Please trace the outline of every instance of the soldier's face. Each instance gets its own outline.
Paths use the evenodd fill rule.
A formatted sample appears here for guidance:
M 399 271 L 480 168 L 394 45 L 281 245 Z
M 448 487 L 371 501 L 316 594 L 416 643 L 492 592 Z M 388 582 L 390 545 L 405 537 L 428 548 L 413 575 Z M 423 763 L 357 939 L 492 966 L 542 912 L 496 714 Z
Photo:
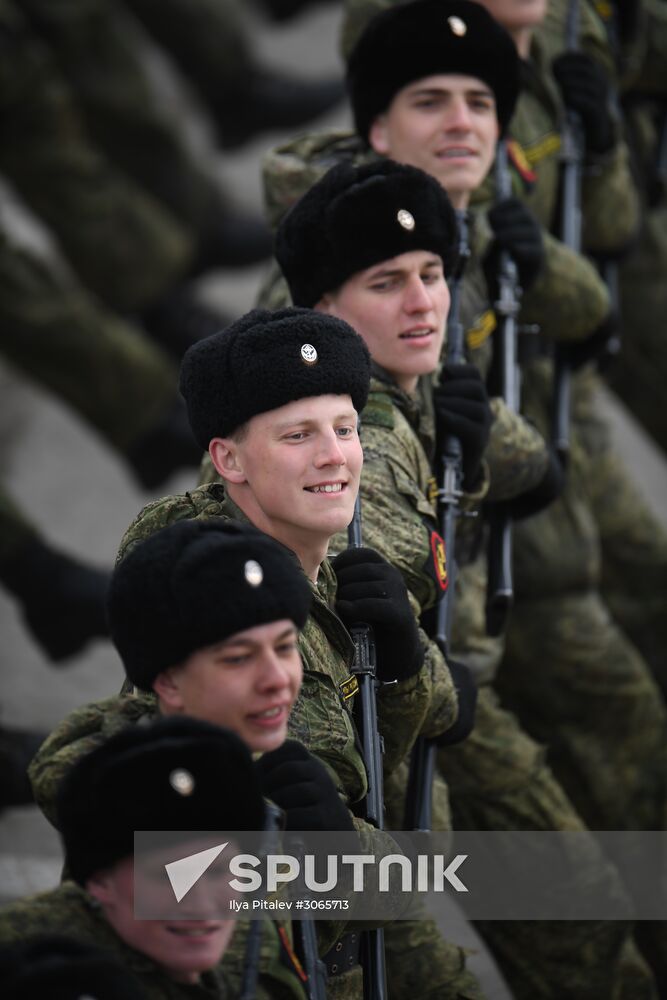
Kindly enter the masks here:
M 286 738 L 289 714 L 299 691 L 302 677 L 302 663 L 297 646 L 298 630 L 290 620 L 283 619 L 241 631 L 219 643 L 195 652 L 180 666 L 164 672 L 157 680 L 155 686 L 164 711 L 184 714 L 231 729 L 241 738 L 252 751 L 270 751 L 281 745 Z
M 215 465 L 227 483 L 232 497 L 253 524 L 292 549 L 299 557 L 308 575 L 316 577 L 316 566 L 307 565 L 310 553 L 321 550 L 320 561 L 332 536 L 350 523 L 358 490 L 363 457 L 356 428 L 357 414 L 349 396 L 329 394 L 296 400 L 276 409 L 255 416 L 248 422 L 245 436 L 240 440 L 214 438 L 209 449 Z
M 513 32 L 518 30 L 537 27 L 545 18 L 549 0 L 475 0 L 485 7 L 492 16 L 509 31 Z
M 436 369 L 441 352 L 450 299 L 441 259 L 438 255 L 424 251 L 412 251 L 382 262 L 352 276 L 340 289 L 323 297 L 316 309 L 345 320 L 362 336 L 374 360 L 393 376 L 399 386 L 408 392 L 414 391 L 419 375 L 430 373 Z
M 476 78 L 451 74 L 436 74 L 411 83 L 396 94 L 389 108 L 374 121 L 369 138 L 373 150 L 399 162 L 421 168 L 441 183 L 456 208 L 466 208 L 472 192 L 480 186 L 492 164 L 499 132 L 494 96 L 486 84 Z
M 107 920 L 119 937 L 138 952 L 147 956 L 168 972 L 171 977 L 180 982 L 195 983 L 201 973 L 217 965 L 229 944 L 234 930 L 234 920 L 206 919 L 188 919 L 188 912 L 199 917 L 206 912 L 218 914 L 228 909 L 219 891 L 215 898 L 205 899 L 203 894 L 210 891 L 210 882 L 202 878 L 184 899 L 182 920 L 139 920 L 134 917 L 134 862 L 131 856 L 120 861 L 112 868 L 93 877 L 87 884 L 86 889 L 98 901 Z M 163 886 L 165 884 L 163 865 L 160 874 Z M 192 854 L 197 850 L 197 844 L 193 844 Z M 180 856 L 189 853 L 185 849 Z

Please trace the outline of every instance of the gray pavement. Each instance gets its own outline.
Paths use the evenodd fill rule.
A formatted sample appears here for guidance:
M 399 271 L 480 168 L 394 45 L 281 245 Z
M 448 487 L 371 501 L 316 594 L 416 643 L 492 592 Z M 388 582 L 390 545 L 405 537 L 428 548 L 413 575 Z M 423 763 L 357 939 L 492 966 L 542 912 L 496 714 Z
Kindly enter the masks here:
M 0 469 L 10 490 L 52 543 L 93 563 L 111 567 L 123 529 L 153 495 L 140 491 L 118 459 L 92 432 L 56 400 L 28 383 L 14 371 L 0 365 Z M 123 679 L 119 659 L 108 642 L 96 642 L 81 655 L 56 668 L 47 662 L 23 626 L 14 603 L 0 590 L 1 680 L 0 722 L 48 731 L 75 706 L 116 693 Z M 51 887 L 58 882 L 61 860 L 57 837 L 35 807 L 10 810 L 0 815 L 0 901 Z M 277 133 L 260 138 L 233 155 L 219 156 L 212 148 L 207 124 L 192 104 L 191 96 L 163 57 L 147 48 L 156 83 L 174 111 L 185 115 L 191 142 L 242 203 L 261 208 L 260 159 L 263 151 L 284 137 Z M 267 61 L 305 76 L 341 71 L 336 48 L 339 15 L 335 4 L 316 9 L 295 23 L 272 29 L 255 21 L 259 46 Z M 667 523 L 667 462 L 609 393 L 604 401 L 616 434 L 658 515 Z M 216 274 L 201 284 L 201 295 L 238 314 L 252 307 L 265 268 L 259 267 L 238 273 Z M 447 935 L 474 950 L 470 961 L 491 1000 L 506 1000 L 510 995 L 474 930 L 461 919 L 454 904 L 441 922 Z M 49 245 L 42 232 L 6 192 L 0 199 L 0 209 L 15 219 L 17 230 L 43 247 Z M 182 491 L 192 485 L 192 473 L 183 473 L 165 484 L 158 494 Z M 345 108 L 316 125 L 345 127 L 349 121 Z

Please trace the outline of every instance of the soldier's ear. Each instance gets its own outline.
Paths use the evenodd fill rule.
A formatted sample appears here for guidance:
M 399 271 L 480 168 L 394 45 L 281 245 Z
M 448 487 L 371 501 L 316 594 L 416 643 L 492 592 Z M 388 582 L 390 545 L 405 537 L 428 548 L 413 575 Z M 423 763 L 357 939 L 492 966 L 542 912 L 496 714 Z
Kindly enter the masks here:
M 209 444 L 209 453 L 213 464 L 216 470 L 223 479 L 232 483 L 239 484 L 246 481 L 241 462 L 237 442 L 229 438 L 213 438 Z
M 314 311 L 326 314 L 332 315 L 333 302 L 330 293 L 325 293 L 313 307 Z
M 97 872 L 86 880 L 85 888 L 89 895 L 93 897 L 97 902 L 103 905 L 112 903 L 116 899 L 115 886 L 111 870 L 105 870 Z
M 368 140 L 371 147 L 374 151 L 381 155 L 390 155 L 390 146 L 387 125 L 387 118 L 386 114 L 382 114 L 375 118 L 370 128 Z
M 161 708 L 165 714 L 170 714 L 183 712 L 184 706 L 179 684 L 178 683 L 178 673 L 172 668 L 168 668 L 157 675 L 154 680 L 152 686 L 159 699 Z

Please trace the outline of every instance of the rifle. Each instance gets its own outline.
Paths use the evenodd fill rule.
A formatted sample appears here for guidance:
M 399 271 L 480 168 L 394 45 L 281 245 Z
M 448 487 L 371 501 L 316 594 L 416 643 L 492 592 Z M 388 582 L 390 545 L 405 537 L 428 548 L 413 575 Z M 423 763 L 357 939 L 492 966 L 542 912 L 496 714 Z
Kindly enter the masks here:
M 309 1000 L 326 1000 L 326 981 L 327 975 L 325 963 L 319 958 L 315 925 L 312 920 L 302 919 L 292 923 L 298 935 L 298 950 L 307 978 L 306 991 Z M 293 853 L 302 859 L 305 854 L 305 846 L 301 838 L 291 837 L 290 846 Z
M 517 317 L 520 306 L 520 290 L 516 265 L 508 253 L 504 251 L 500 255 L 498 275 L 498 299 L 494 304 L 498 323 L 496 346 L 499 353 L 500 392 L 509 410 L 517 414 L 520 404 L 520 385 L 517 358 Z M 512 541 L 512 520 L 505 505 L 491 504 L 489 510 L 490 532 L 489 536 L 486 614 L 486 630 L 489 635 L 498 636 L 502 633 L 513 600 Z M 497 145 L 495 174 L 496 188 L 498 200 L 503 200 L 511 196 L 511 179 L 508 167 L 506 140 L 500 140 Z
M 368 790 L 364 803 L 364 818 L 372 825 L 381 831 L 384 827 L 383 767 L 382 761 L 383 745 L 378 727 L 377 708 L 376 650 L 372 629 L 366 624 L 360 623 L 349 628 L 355 650 L 354 660 L 352 669 L 359 682 L 360 722 L 362 749 L 368 777 Z M 361 933 L 361 959 L 363 970 L 364 1000 L 386 1000 L 387 994 L 384 941 L 383 929 L 374 929 Z M 348 545 L 352 548 L 361 548 L 362 542 L 361 500 L 357 494 L 352 521 L 348 528 Z
M 444 543 L 447 572 L 447 586 L 440 596 L 437 609 L 435 642 L 446 659 L 452 618 L 456 575 L 455 546 L 455 528 L 462 488 L 462 449 L 459 439 L 449 434 L 443 442 L 441 458 L 441 487 L 438 493 L 441 533 Z M 433 741 L 418 737 L 411 755 L 404 821 L 405 830 L 429 831 L 432 826 L 432 786 L 435 769 L 436 745 Z M 447 328 L 447 361 L 459 365 L 465 361 L 463 324 L 460 319 L 460 303 L 463 271 L 469 255 L 467 217 L 465 212 L 457 211 L 459 242 L 459 264 L 450 286 L 451 300 Z
M 241 990 L 241 1000 L 255 1000 L 259 975 L 260 951 L 263 926 L 263 919 L 256 919 L 251 922 L 246 945 Z M 271 802 L 265 803 L 266 815 L 264 828 L 265 840 L 265 851 L 269 851 L 273 842 L 273 835 L 280 830 L 283 824 L 283 815 L 281 810 Z
M 562 201 L 561 238 L 564 244 L 578 252 L 581 247 L 581 184 L 584 142 L 583 131 L 579 115 L 568 109 L 562 135 L 561 157 L 562 167 Z M 552 443 L 561 461 L 565 464 L 569 453 L 569 432 L 571 401 L 571 369 L 561 345 L 557 345 L 555 354 L 553 411 L 552 418 Z M 579 0 L 570 0 L 566 24 L 566 48 L 570 51 L 578 50 L 579 22 Z

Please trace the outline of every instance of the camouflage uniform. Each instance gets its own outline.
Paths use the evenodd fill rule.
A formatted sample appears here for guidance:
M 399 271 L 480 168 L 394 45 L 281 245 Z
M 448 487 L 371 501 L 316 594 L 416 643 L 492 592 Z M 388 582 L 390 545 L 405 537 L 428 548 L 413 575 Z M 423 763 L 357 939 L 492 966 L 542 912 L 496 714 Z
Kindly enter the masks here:
M 53 263 L 16 245 L 0 231 L 0 353 L 28 376 L 59 396 L 97 430 L 111 446 L 122 453 L 144 434 L 156 425 L 176 399 L 177 372 L 171 361 L 137 329 L 105 309 L 69 276 L 61 273 Z
M 91 145 L 67 85 L 58 73 L 48 50 L 31 32 L 11 0 L 0 0 L 0 118 L 4 136 L 0 148 L 0 171 L 5 174 L 31 209 L 51 228 L 81 280 L 110 305 L 122 311 L 139 310 L 161 296 L 190 268 L 195 250 L 185 231 L 151 196 L 110 165 Z
M 55 890 L 17 901 L 0 910 L 0 943 L 5 944 L 23 940 L 34 935 L 66 933 L 73 938 L 105 949 L 121 962 L 140 982 L 148 1000 L 230 1000 L 241 995 L 241 978 L 247 926 L 239 922 L 228 951 L 219 965 L 202 974 L 198 984 L 187 984 L 176 981 L 144 954 L 138 952 L 120 939 L 104 917 L 95 900 L 76 884 L 67 881 Z M 273 922 L 264 920 L 260 961 L 261 972 L 257 994 L 259 1000 L 303 1000 L 305 993 L 295 973 L 288 968 L 284 950 Z
M 222 199 L 221 189 L 193 158 L 182 135 L 159 104 L 145 66 L 145 57 L 136 39 L 133 18 L 120 6 L 107 0 L 79 0 L 75 3 L 55 4 L 47 0 L 13 0 L 21 9 L 31 27 L 47 44 L 60 72 L 69 85 L 83 113 L 89 135 L 110 161 L 140 184 L 142 188 L 165 205 L 193 239 L 197 240 L 208 224 L 212 213 L 221 211 Z M 188 19 L 192 19 L 193 11 L 188 10 Z

